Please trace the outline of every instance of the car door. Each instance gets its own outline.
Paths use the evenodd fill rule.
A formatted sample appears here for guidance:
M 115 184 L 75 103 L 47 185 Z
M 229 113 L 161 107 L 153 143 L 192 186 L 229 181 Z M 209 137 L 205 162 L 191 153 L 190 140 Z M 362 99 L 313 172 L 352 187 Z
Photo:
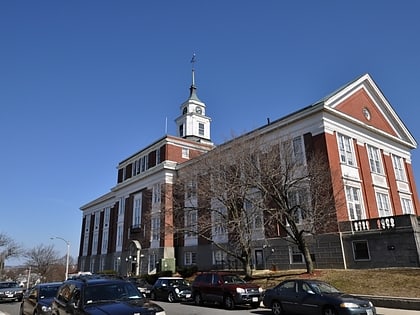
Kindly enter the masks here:
M 295 281 L 291 280 L 292 281 L 287 281 L 285 282 L 280 286 L 276 289 L 276 294 L 277 298 L 281 301 L 282 306 L 285 313 L 292 313 L 297 314 L 297 291 L 296 287 L 297 285 Z
M 309 285 L 305 281 L 297 282 L 296 307 L 297 313 L 302 314 L 319 314 L 319 295 L 315 293 Z

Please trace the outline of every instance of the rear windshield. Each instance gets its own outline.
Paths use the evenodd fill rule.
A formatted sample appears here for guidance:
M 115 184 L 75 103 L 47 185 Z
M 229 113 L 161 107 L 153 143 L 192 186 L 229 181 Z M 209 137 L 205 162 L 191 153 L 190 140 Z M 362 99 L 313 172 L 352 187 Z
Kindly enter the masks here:
M 19 286 L 17 282 L 4 282 L 0 283 L 0 289 L 7 288 L 12 288 L 19 287 Z

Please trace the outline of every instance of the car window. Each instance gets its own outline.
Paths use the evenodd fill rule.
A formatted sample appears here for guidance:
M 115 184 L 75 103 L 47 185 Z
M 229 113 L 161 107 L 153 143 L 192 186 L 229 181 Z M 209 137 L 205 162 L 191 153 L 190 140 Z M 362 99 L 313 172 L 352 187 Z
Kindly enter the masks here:
M 39 292 L 39 298 L 41 299 L 50 298 L 56 296 L 56 295 L 58 288 L 57 286 L 41 286 Z
M 277 289 L 278 290 L 282 292 L 289 292 L 291 293 L 296 292 L 295 283 L 294 281 L 289 281 L 284 283 L 283 283 L 278 286 Z
M 84 300 L 85 304 L 97 303 L 98 302 L 113 300 L 138 299 L 144 298 L 132 284 L 127 282 L 128 283 L 109 283 L 97 285 L 87 286 L 85 289 L 85 295 Z
M 236 275 L 226 275 L 222 276 L 222 281 L 225 283 L 244 283 L 245 281 L 238 276 Z
M 313 287 L 314 291 L 321 294 L 322 293 L 338 293 L 340 292 L 338 289 L 327 283 L 321 282 L 313 282 L 312 284 L 311 282 L 311 287 Z

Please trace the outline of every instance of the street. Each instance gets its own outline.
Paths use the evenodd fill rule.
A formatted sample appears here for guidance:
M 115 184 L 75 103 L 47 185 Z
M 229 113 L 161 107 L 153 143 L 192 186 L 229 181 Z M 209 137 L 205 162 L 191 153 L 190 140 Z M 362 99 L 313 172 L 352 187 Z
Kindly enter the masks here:
M 244 307 L 239 307 L 235 310 L 231 311 L 226 311 L 225 309 L 215 306 L 196 306 L 192 304 L 182 303 L 174 303 L 162 302 L 158 302 L 164 309 L 167 315 L 222 315 L 226 315 L 226 313 L 246 315 L 270 315 L 271 311 L 265 308 L 251 309 Z M 20 302 L 4 302 L 0 304 L 0 315 L 19 315 Z M 401 310 L 385 308 L 377 308 L 377 315 L 420 315 L 420 311 L 405 310 Z

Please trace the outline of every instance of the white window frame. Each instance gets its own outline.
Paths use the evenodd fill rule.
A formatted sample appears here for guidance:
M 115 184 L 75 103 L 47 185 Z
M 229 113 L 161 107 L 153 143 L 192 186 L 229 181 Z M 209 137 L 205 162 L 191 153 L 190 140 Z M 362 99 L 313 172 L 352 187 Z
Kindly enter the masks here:
M 290 264 L 304 264 L 305 262 L 304 257 L 302 253 L 298 248 L 291 246 L 289 246 L 289 256 Z
M 122 251 L 123 241 L 124 224 L 123 223 L 119 223 L 117 226 L 116 249 L 117 252 Z
M 154 184 L 152 188 L 152 194 L 153 196 L 152 201 L 152 205 L 160 205 L 161 203 L 161 195 L 162 191 L 161 186 L 162 188 L 161 183 L 156 183 L 158 184 Z
M 292 141 L 291 145 L 292 145 L 293 158 L 294 162 L 299 163 L 297 164 L 303 165 L 305 161 L 305 154 L 304 145 L 303 147 L 304 142 L 302 138 L 302 136 L 299 136 L 292 139 Z
M 186 227 L 185 236 L 187 238 L 197 238 L 198 220 L 198 211 L 196 210 L 187 209 L 185 212 L 185 229 Z
M 382 165 L 381 152 L 379 148 L 369 145 L 367 145 L 369 162 L 370 166 L 370 169 L 372 173 L 383 174 L 383 169 Z
M 351 166 L 356 166 L 354 152 L 353 143 L 350 137 L 346 136 L 342 134 L 337 135 L 338 139 L 339 153 L 341 163 Z
M 376 196 L 378 211 L 379 217 L 385 217 L 392 216 L 392 210 L 391 208 L 389 194 L 386 192 L 378 191 L 376 192 Z
M 349 219 L 350 221 L 354 221 L 361 220 L 366 218 L 366 215 L 364 210 L 362 196 L 360 187 L 358 187 L 350 185 L 346 185 L 345 188 L 345 192 Z
M 191 266 L 191 265 L 195 265 L 197 264 L 197 260 L 196 259 L 197 253 L 195 252 L 190 251 L 186 251 L 185 253 L 184 251 L 184 265 Z
M 404 161 L 402 157 L 392 154 L 392 159 L 394 170 L 395 175 L 397 180 L 406 182 L 407 180 L 406 174 L 404 166 Z
M 103 228 L 105 228 L 109 227 L 110 217 L 110 211 L 111 211 L 110 207 L 106 207 L 104 211 L 104 217 Z
M 134 195 L 133 204 L 133 211 L 132 226 L 137 227 L 141 227 L 142 219 L 142 193 L 141 193 Z
M 189 149 L 185 147 L 183 147 L 182 150 L 182 158 L 190 159 L 189 158 Z
M 401 202 L 402 206 L 403 214 L 414 214 L 414 210 L 412 201 L 410 197 L 402 196 L 401 198 Z
M 151 219 L 151 242 L 159 242 L 160 240 L 160 223 L 161 223 L 159 215 L 153 215 Z M 151 246 L 154 247 L 156 246 Z
M 201 122 L 199 122 L 198 125 L 198 133 L 200 136 L 204 136 L 205 134 L 205 124 Z
M 101 253 L 102 254 L 107 254 L 108 247 L 109 233 L 109 229 L 104 229 L 102 235 Z

